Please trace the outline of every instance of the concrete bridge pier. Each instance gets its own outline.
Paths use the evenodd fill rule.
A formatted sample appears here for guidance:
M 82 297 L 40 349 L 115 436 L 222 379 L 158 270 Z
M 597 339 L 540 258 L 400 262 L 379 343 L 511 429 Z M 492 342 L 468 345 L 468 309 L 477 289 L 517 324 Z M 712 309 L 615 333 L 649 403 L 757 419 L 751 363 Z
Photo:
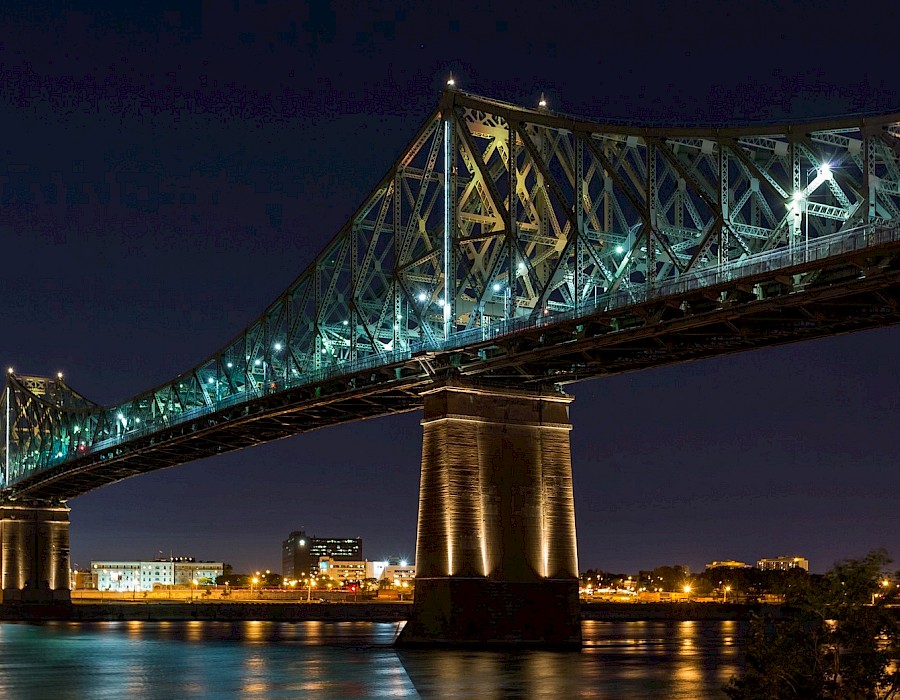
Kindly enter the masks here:
M 578 593 L 576 539 L 570 450 L 568 405 L 573 398 L 561 392 L 549 390 L 534 392 L 464 384 L 452 380 L 427 392 L 424 397 L 423 441 L 416 557 L 416 592 L 411 616 L 396 642 L 402 646 L 453 645 L 512 645 L 581 647 L 581 635 Z
M 10 503 L 0 503 L 0 584 L 3 603 L 70 603 L 69 508 L 64 505 L 45 505 Z

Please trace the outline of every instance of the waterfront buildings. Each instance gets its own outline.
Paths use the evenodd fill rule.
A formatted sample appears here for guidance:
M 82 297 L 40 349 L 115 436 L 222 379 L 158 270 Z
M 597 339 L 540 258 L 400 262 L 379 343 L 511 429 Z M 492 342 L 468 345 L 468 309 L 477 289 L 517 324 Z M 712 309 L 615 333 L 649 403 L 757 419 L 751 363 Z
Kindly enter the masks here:
M 302 530 L 291 532 L 286 540 L 282 542 L 282 574 L 285 579 L 300 579 L 318 573 L 320 557 L 327 557 L 337 561 L 363 561 L 363 546 L 361 538 L 321 538 L 309 536 Z
M 735 569 L 752 568 L 748 563 L 732 560 L 725 560 L 723 561 L 715 561 L 708 563 L 705 567 L 707 570 L 717 568 L 733 568 Z
M 321 557 L 319 561 L 319 575 L 323 575 L 337 581 L 372 579 L 380 581 L 386 581 L 395 585 L 410 584 L 415 577 L 416 567 L 404 561 L 397 563 L 389 561 L 339 561 L 329 557 Z
M 158 588 L 177 587 L 188 587 L 192 585 L 212 585 L 223 573 L 224 567 L 223 562 L 198 561 L 192 557 L 172 557 L 174 558 L 146 561 L 91 561 L 92 584 L 94 588 L 101 591 L 123 591 L 134 592 L 151 591 Z

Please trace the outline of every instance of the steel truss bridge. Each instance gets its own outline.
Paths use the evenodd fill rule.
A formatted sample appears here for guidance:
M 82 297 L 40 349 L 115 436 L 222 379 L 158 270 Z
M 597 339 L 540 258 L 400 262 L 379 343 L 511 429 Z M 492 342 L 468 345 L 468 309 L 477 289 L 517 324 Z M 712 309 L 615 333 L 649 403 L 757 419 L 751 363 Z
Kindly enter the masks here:
M 485 382 L 533 386 L 566 383 L 649 367 L 897 323 L 900 314 L 900 114 L 837 118 L 819 122 L 715 128 L 653 127 L 593 122 L 541 109 L 532 110 L 450 89 L 373 191 L 314 262 L 256 320 L 213 355 L 169 382 L 114 406 L 100 406 L 69 387 L 62 377 L 30 377 L 9 370 L 0 403 L 0 500 L 51 504 L 133 475 L 347 421 L 416 409 L 422 404 L 419 392 L 450 372 Z

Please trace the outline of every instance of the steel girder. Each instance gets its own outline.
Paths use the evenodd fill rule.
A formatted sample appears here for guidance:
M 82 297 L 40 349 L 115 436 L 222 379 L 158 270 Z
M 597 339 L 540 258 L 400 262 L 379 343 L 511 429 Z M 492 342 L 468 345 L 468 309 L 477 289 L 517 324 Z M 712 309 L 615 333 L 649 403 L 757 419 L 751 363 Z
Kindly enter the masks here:
M 760 264 L 793 266 L 829 254 L 833 242 L 846 240 L 864 248 L 870 241 L 859 233 L 893 229 L 900 220 L 900 114 L 844 118 L 818 123 L 726 128 L 647 127 L 601 124 L 449 90 L 403 153 L 325 250 L 258 319 L 216 353 L 172 381 L 115 406 L 100 407 L 77 395 L 60 380 L 35 380 L 10 374 L 0 407 L 0 463 L 6 490 L 95 455 L 113 454 L 122 446 L 156 435 L 171 435 L 202 420 L 341 378 L 355 384 L 428 378 L 428 357 L 528 327 L 594 316 L 600 311 L 662 299 L 685 286 L 701 286 L 747 275 Z M 814 285 L 824 269 L 816 263 L 797 272 L 798 289 Z

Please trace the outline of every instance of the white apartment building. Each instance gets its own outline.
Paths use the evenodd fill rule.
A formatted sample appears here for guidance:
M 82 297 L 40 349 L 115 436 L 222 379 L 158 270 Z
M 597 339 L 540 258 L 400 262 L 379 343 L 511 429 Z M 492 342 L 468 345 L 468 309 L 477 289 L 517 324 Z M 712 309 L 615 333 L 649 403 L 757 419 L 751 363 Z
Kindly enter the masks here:
M 799 556 L 790 557 L 786 556 L 771 558 L 764 558 L 757 561 L 757 568 L 761 570 L 782 570 L 786 571 L 796 567 L 808 572 L 809 568 L 809 563 L 807 559 Z
M 197 561 L 189 557 L 177 557 L 166 560 L 140 561 L 91 561 L 91 573 L 97 590 L 108 591 L 138 592 L 170 587 L 189 587 L 194 580 L 200 585 L 210 585 L 215 583 L 217 577 L 223 575 L 224 566 L 222 562 Z

